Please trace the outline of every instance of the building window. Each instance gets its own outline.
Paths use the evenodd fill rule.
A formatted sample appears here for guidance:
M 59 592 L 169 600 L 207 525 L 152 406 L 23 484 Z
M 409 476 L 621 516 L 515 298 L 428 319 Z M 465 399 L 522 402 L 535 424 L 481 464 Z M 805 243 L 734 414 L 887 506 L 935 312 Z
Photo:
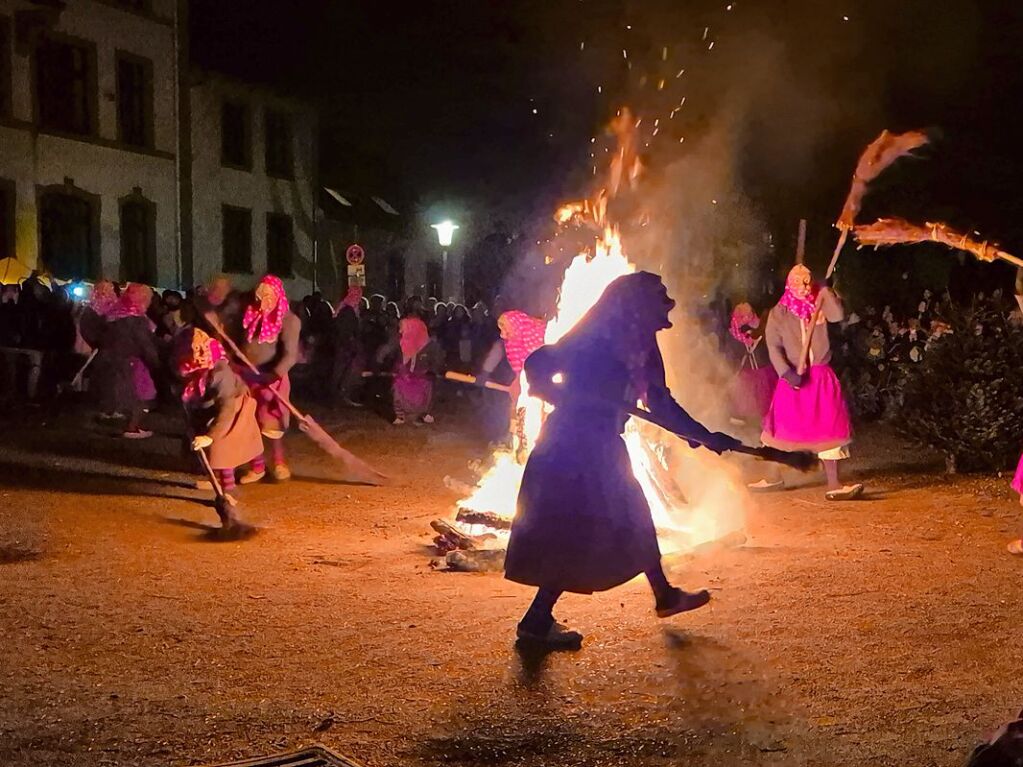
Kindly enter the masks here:
M 15 234 L 16 190 L 14 182 L 0 179 L 0 259 L 11 257 L 16 257 L 15 242 Z
M 12 59 L 11 26 L 9 20 L 0 17 L 0 117 L 7 117 L 11 115 L 12 109 L 12 78 L 11 63 Z
M 252 211 L 248 209 L 224 205 L 222 209 L 222 228 L 223 266 L 225 272 L 252 274 Z
M 279 277 L 286 278 L 293 276 L 293 265 L 295 249 L 292 218 L 286 214 L 270 213 L 267 216 L 267 271 Z
M 221 130 L 222 152 L 221 157 L 222 165 L 241 169 L 250 170 L 252 165 L 250 110 L 247 105 L 238 102 L 224 101 L 222 105 L 221 124 Z
M 403 253 L 399 251 L 395 251 L 389 254 L 387 261 L 387 273 L 386 280 L 388 295 L 394 297 L 401 297 L 405 295 L 405 261 Z
M 84 135 L 92 135 L 95 131 L 96 76 L 94 51 L 86 46 L 44 37 L 39 41 L 35 53 L 35 92 L 38 122 L 42 128 Z
M 155 207 L 151 202 L 141 199 L 131 199 L 120 202 L 120 280 L 130 282 L 137 282 L 152 285 L 157 282 L 155 247 Z
M 118 140 L 132 146 L 148 148 L 153 147 L 152 114 L 153 93 L 152 70 L 152 63 L 144 59 L 118 53 L 116 65 Z
M 283 178 L 293 178 L 293 167 L 292 136 L 290 119 L 288 115 L 268 108 L 265 115 L 265 166 L 267 175 Z
M 43 265 L 56 277 L 63 279 L 88 279 L 97 277 L 99 263 L 98 218 L 98 202 L 84 195 L 61 191 L 47 191 L 39 196 L 40 254 Z

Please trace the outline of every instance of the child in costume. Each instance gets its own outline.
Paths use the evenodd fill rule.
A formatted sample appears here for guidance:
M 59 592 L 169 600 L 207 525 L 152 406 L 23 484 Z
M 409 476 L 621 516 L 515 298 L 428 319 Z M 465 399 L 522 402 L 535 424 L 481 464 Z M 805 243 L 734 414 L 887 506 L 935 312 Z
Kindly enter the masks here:
M 179 353 L 177 369 L 182 382 L 182 398 L 193 434 L 192 449 L 208 449 L 208 460 L 217 475 L 228 501 L 221 513 L 224 526 L 231 527 L 238 524 L 231 493 L 235 488 L 235 471 L 240 465 L 251 464 L 252 473 L 265 474 L 262 437 L 256 417 L 257 405 L 244 380 L 231 368 L 220 343 L 197 327 L 186 335 L 188 343 Z

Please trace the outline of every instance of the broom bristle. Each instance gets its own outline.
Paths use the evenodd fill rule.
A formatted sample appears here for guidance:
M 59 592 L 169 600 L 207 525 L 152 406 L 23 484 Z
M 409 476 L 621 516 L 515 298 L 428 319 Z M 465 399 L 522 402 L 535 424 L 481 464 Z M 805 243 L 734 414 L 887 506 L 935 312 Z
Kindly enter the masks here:
M 1000 250 L 997 246 L 985 241 L 979 241 L 953 229 L 944 223 L 928 223 L 924 225 L 915 224 L 899 218 L 883 218 L 871 224 L 853 227 L 854 236 L 860 244 L 877 247 L 928 242 L 936 242 L 951 248 L 968 252 L 980 260 L 990 262 L 997 258 L 1013 258 Z
M 304 421 L 300 423 L 300 428 L 325 452 L 344 463 L 348 481 L 372 485 L 383 485 L 388 481 L 388 477 L 374 468 L 369 464 L 344 448 L 311 417 L 307 415 Z
M 869 184 L 898 159 L 911 153 L 916 149 L 928 143 L 928 136 L 920 131 L 911 131 L 896 135 L 885 129 L 866 149 L 859 159 L 848 196 L 838 221 L 838 227 L 847 229 L 852 227 L 859 212 Z

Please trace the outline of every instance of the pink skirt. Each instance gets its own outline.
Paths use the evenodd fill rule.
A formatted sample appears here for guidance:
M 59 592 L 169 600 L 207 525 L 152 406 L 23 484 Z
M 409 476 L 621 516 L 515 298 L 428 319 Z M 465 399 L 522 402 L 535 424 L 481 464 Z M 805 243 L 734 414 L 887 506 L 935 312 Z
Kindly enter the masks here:
M 1012 481 L 1011 486 L 1014 490 L 1023 495 L 1023 455 L 1021 457 Z
M 820 452 L 844 446 L 851 442 L 852 429 L 840 382 L 829 365 L 815 365 L 809 369 L 800 388 L 794 389 L 782 379 L 777 382 L 770 408 L 764 419 L 762 440 L 765 445 L 786 450 L 806 450 Z
M 139 401 L 144 403 L 153 401 L 157 398 L 157 393 L 154 381 L 145 363 L 139 358 L 133 357 L 128 360 L 131 368 L 133 384 L 136 396 Z
M 396 417 L 415 417 L 429 414 L 432 402 L 433 380 L 426 374 L 410 370 L 407 365 L 401 364 L 396 371 L 393 383 L 393 404 Z
M 256 419 L 261 430 L 280 431 L 287 431 L 290 423 L 290 411 L 269 391 L 271 388 L 290 401 L 290 376 L 286 374 L 273 385 L 267 385 L 247 380 L 251 392 L 256 401 Z
M 758 369 L 744 368 L 740 370 L 733 383 L 732 392 L 732 412 L 735 417 L 746 419 L 763 419 L 769 410 L 778 380 L 778 376 L 773 367 L 765 366 Z

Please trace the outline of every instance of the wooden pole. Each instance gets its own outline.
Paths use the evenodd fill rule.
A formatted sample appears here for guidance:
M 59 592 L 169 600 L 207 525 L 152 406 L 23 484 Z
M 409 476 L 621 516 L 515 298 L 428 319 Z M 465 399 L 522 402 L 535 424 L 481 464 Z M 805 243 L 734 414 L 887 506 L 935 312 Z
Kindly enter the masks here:
M 805 253 L 807 226 L 807 219 L 800 219 L 798 228 L 797 245 L 795 259 L 795 264 L 803 264 L 805 260 Z

